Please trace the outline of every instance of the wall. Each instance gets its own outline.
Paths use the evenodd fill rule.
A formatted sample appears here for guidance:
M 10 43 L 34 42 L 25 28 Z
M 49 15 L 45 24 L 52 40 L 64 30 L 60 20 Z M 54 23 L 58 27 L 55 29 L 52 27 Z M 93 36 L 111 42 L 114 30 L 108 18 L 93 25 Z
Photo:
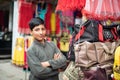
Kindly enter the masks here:
M 14 1 L 14 5 L 13 14 L 13 32 L 12 37 L 13 35 L 12 40 L 12 58 L 13 56 L 14 48 L 16 39 L 19 35 L 18 30 L 18 1 Z

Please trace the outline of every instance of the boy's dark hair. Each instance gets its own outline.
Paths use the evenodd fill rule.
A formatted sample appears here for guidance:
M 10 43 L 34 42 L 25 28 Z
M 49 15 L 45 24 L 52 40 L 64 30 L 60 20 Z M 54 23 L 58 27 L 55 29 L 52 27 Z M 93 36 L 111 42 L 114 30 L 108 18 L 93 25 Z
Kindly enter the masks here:
M 29 23 L 29 27 L 32 31 L 34 27 L 40 25 L 44 25 L 44 21 L 40 18 L 38 17 L 34 17 L 36 18 L 32 18 Z

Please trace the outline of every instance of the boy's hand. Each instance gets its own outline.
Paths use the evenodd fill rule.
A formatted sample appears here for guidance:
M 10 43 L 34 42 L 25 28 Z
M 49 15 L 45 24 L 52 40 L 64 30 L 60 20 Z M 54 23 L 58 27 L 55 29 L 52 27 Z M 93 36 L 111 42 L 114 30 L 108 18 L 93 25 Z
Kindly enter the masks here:
M 54 55 L 54 59 L 56 60 L 60 58 L 61 56 L 61 54 L 57 54 L 59 53 L 55 54 Z
M 45 61 L 47 62 L 41 62 L 41 64 L 43 67 L 47 67 L 50 66 L 49 62 Z

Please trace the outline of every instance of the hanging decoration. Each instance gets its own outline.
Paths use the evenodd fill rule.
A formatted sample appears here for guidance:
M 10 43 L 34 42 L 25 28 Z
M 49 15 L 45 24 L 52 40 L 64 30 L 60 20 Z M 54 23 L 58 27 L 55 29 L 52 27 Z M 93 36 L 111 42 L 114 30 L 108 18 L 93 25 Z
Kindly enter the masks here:
M 24 64 L 24 55 L 25 47 L 24 49 L 25 44 L 24 39 L 23 37 L 18 37 L 16 40 L 15 49 L 14 47 L 14 52 L 12 60 L 12 63 L 18 66 L 23 66 Z
M 26 56 L 27 52 L 26 54 L 28 48 L 30 47 L 33 41 L 33 37 L 32 36 L 28 36 L 22 37 L 24 36 L 20 36 L 16 38 L 16 42 L 14 48 L 13 56 L 12 59 L 12 63 L 18 66 L 22 66 L 27 67 L 28 65 L 27 64 L 27 60 Z
M 120 3 L 119 5 L 120 1 L 120 0 L 86 0 L 85 6 L 82 11 L 82 14 L 86 16 L 87 18 L 91 18 L 99 20 L 108 20 L 106 19 L 115 20 L 120 20 Z
M 69 11 L 70 10 L 71 11 L 80 10 L 84 7 L 85 3 L 85 0 L 58 0 L 57 6 L 56 7 L 56 11 L 60 11 L 64 12 L 65 11 Z
M 51 25 L 50 21 L 52 10 L 51 12 L 52 6 L 51 4 L 47 4 L 47 11 L 45 15 L 45 24 L 47 32 L 47 35 L 49 35 L 51 31 L 51 26 L 50 23 Z
M 35 11 L 35 7 L 34 4 L 23 1 L 19 1 L 19 13 L 18 26 L 18 32 L 21 34 L 29 34 L 30 33 L 29 26 L 28 24 L 31 18 L 33 18 L 33 15 Z
M 66 11 L 62 12 L 62 14 L 60 18 L 62 22 L 66 24 L 70 24 L 73 25 L 74 23 L 74 14 L 73 13 L 75 12 L 68 10 L 70 11 Z
M 59 35 L 61 34 L 60 23 L 60 18 L 59 14 L 56 13 L 56 35 L 60 36 Z
M 53 12 L 52 12 L 50 20 L 51 26 L 51 34 L 54 35 L 55 35 L 56 29 L 56 14 Z

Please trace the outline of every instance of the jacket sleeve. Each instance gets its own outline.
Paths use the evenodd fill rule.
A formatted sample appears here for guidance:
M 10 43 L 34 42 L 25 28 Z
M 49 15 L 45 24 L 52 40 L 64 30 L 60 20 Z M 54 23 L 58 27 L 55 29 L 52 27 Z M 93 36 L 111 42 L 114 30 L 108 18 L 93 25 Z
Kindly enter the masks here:
M 33 50 L 28 50 L 27 53 L 27 58 L 28 66 L 29 66 L 32 73 L 33 75 L 34 73 L 34 76 L 38 77 L 42 76 L 47 75 L 52 71 L 52 69 L 48 67 L 46 68 L 42 67 L 42 65 L 41 65 L 39 60 L 37 56 L 35 54 L 35 50 L 31 49 Z
M 66 61 L 67 61 L 66 57 L 62 54 L 57 46 L 53 43 L 54 47 L 54 53 L 59 53 L 61 56 L 59 59 L 55 60 L 54 59 L 50 60 L 49 61 L 50 64 L 53 69 L 56 69 L 61 68 L 65 66 L 66 66 Z

